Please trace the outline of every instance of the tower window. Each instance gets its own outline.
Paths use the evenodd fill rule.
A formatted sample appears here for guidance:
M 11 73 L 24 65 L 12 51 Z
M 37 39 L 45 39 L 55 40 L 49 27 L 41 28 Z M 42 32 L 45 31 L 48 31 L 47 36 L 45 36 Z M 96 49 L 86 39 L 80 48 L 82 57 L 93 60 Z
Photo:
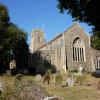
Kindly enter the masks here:
M 41 42 L 41 36 L 38 36 L 38 42 Z

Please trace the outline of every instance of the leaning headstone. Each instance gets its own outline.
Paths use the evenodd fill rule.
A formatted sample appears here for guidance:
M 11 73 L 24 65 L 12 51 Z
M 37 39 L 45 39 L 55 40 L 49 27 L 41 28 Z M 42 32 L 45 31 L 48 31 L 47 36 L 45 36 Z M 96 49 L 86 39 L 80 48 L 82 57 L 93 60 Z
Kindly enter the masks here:
M 48 84 L 50 83 L 50 79 L 51 71 L 52 70 L 48 69 L 44 76 L 43 83 L 44 84 L 47 80 Z
M 40 74 L 37 74 L 34 80 L 37 81 L 41 81 L 42 77 Z
M 6 70 L 6 76 L 11 76 L 11 70 Z
M 59 71 L 55 74 L 55 88 L 61 88 L 62 86 L 62 77 Z
M 18 83 L 22 83 L 23 75 L 24 74 L 17 74 L 15 77 L 15 82 L 16 86 Z

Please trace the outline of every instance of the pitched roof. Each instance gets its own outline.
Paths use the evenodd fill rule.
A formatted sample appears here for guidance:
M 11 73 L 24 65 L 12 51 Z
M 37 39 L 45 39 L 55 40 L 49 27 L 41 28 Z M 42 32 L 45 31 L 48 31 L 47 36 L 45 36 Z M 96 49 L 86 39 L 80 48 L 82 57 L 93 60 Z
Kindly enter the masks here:
M 36 51 L 42 48 L 48 44 L 52 42 L 62 36 L 62 34 L 69 30 L 73 27 L 77 25 L 80 26 L 77 21 L 76 23 L 75 21 L 75 24 L 74 24 L 66 30 L 60 34 L 56 36 L 48 42 L 44 44 L 35 50 Z

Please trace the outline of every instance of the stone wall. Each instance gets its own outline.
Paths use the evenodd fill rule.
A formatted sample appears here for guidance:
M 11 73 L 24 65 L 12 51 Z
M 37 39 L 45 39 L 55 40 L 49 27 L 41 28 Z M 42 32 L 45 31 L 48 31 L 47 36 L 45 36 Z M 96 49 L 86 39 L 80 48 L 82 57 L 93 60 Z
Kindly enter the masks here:
M 74 25 L 69 28 L 69 29 L 58 35 L 50 41 L 48 43 L 44 44 L 41 42 L 42 43 L 41 46 L 37 43 L 35 43 L 37 49 L 35 53 L 35 55 L 33 52 L 34 65 L 37 71 L 45 69 L 44 66 L 44 57 L 45 55 L 49 55 L 51 58 L 51 65 L 55 67 L 56 67 L 57 70 L 60 70 L 65 69 L 64 66 L 70 70 L 71 69 L 78 69 L 80 64 L 81 64 L 81 66 L 85 69 L 83 70 L 92 71 L 94 70 L 94 66 L 95 66 L 93 61 L 94 61 L 99 54 L 100 57 L 100 52 L 96 50 L 91 49 L 90 38 L 90 37 L 81 26 L 77 23 L 74 24 Z M 80 38 L 80 39 L 84 45 L 84 56 L 85 60 L 83 61 L 73 61 L 73 43 L 76 38 Z M 39 50 L 39 55 L 41 56 L 38 56 L 38 52 Z M 37 39 L 36 37 L 35 39 Z

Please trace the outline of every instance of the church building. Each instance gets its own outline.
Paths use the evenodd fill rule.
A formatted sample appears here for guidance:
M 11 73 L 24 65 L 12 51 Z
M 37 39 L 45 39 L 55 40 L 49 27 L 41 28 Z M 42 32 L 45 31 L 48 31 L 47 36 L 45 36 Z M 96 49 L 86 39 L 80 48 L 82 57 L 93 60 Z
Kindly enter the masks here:
M 45 72 L 47 69 L 56 70 L 64 70 L 65 74 L 66 72 L 66 70 L 78 69 L 80 65 L 82 66 L 84 70 L 92 72 L 100 68 L 100 51 L 92 49 L 91 47 L 90 38 L 89 34 L 76 22 L 76 23 L 62 33 L 58 35 L 52 39 L 48 42 L 46 44 L 45 38 L 45 34 L 44 30 L 37 29 L 33 29 L 31 35 L 30 49 L 30 53 L 29 68 L 34 68 L 35 72 L 37 73 L 41 72 Z

